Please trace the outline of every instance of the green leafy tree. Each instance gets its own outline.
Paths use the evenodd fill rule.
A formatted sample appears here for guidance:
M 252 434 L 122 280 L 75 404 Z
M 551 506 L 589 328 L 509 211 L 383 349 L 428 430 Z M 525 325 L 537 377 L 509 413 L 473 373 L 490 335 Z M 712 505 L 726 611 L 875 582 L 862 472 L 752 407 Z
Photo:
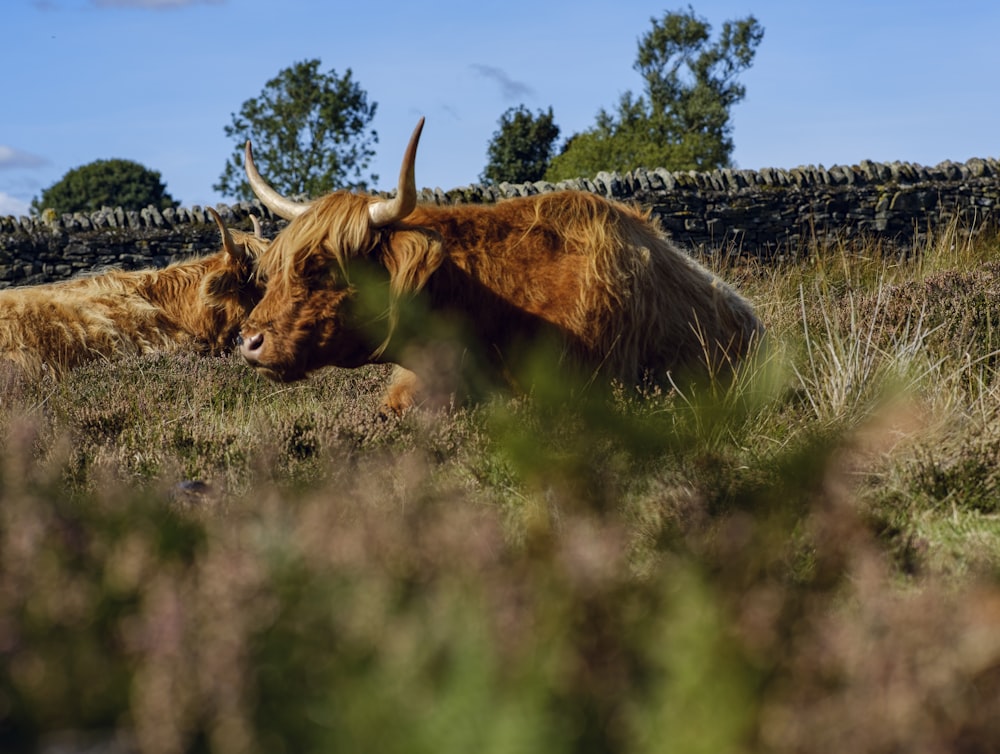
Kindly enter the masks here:
M 56 183 L 41 192 L 41 196 L 34 199 L 31 204 L 33 214 L 39 214 L 47 208 L 58 214 L 78 212 L 92 212 L 104 206 L 120 207 L 131 210 L 140 210 L 151 205 L 161 209 L 175 207 L 179 204 L 167 193 L 159 172 L 148 169 L 136 162 L 122 159 L 110 159 L 95 161 L 69 171 Z
M 552 108 L 545 112 L 539 110 L 536 117 L 523 105 L 508 109 L 499 120 L 500 128 L 495 132 L 488 148 L 488 163 L 480 178 L 484 183 L 499 183 L 505 181 L 513 183 L 535 182 L 542 179 L 548 167 L 560 129 L 555 123 Z
M 728 166 L 733 148 L 730 112 L 733 105 L 745 98 L 746 89 L 736 78 L 750 67 L 765 30 L 753 16 L 723 23 L 718 39 L 712 40 L 712 27 L 689 6 L 687 11 L 666 13 L 661 20 L 652 19 L 652 29 L 640 38 L 634 68 L 643 78 L 646 93 L 639 97 L 628 91 L 621 97 L 615 114 L 601 109 L 594 127 L 569 139 L 560 154 L 553 158 L 545 178 L 552 180 L 592 175 L 601 170 L 627 171 L 639 167 L 663 167 L 674 170 L 706 170 Z
M 320 60 L 314 59 L 292 64 L 267 83 L 259 97 L 245 101 L 238 114 L 232 114 L 232 123 L 224 128 L 226 136 L 236 140 L 236 149 L 214 189 L 225 195 L 249 200 L 253 198 L 243 167 L 245 142 L 251 139 L 255 163 L 272 186 L 283 194 L 317 196 L 338 188 L 364 190 L 378 179 L 376 175 L 363 176 L 374 153 L 372 147 L 378 140 L 376 131 L 369 128 L 378 104 L 368 103 L 366 92 L 353 80 L 350 68 L 341 77 L 332 69 L 326 73 L 319 72 Z

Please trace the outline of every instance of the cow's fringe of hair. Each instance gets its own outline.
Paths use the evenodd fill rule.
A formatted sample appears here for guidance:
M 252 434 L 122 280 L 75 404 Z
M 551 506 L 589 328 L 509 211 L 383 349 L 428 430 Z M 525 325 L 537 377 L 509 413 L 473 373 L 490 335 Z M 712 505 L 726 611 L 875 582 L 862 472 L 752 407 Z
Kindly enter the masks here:
M 287 287 L 288 282 L 299 277 L 307 260 L 323 260 L 333 268 L 346 285 L 352 284 L 350 261 L 369 255 L 376 247 L 379 233 L 371 228 L 369 209 L 372 200 L 369 196 L 340 191 L 330 194 L 316 201 L 314 208 L 289 225 L 274 241 L 270 253 L 261 258 L 258 272 L 268 285 L 276 288 Z M 387 348 L 398 323 L 400 298 L 408 291 L 405 281 L 414 278 L 414 271 L 402 265 L 390 279 L 390 294 L 386 311 L 379 317 L 386 322 L 386 337 L 370 354 L 371 359 L 380 359 Z
M 296 276 L 296 271 L 305 261 L 318 255 L 337 266 L 344 279 L 348 279 L 350 258 L 369 252 L 373 244 L 368 208 L 371 200 L 367 197 L 346 192 L 335 192 L 316 201 L 314 209 L 298 218 L 276 237 L 269 253 L 260 259 L 259 272 L 269 285 L 279 285 Z

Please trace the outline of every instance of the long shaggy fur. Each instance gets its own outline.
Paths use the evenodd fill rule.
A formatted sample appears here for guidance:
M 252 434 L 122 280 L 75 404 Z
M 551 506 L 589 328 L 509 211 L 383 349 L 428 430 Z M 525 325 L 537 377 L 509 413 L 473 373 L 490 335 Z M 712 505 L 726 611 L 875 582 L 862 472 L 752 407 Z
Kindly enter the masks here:
M 347 313 L 359 292 L 351 271 L 363 260 L 385 273 L 390 311 L 405 296 L 422 290 L 429 309 L 460 317 L 486 351 L 497 354 L 501 366 L 513 342 L 548 333 L 560 340 L 564 355 L 590 372 L 635 384 L 647 373 L 663 375 L 672 370 L 711 369 L 740 360 L 763 330 L 748 300 L 668 240 L 646 212 L 582 192 L 559 192 L 508 200 L 492 206 L 419 206 L 404 220 L 377 231 L 368 227 L 368 197 L 340 192 L 319 199 L 279 235 L 260 264 L 268 289 L 243 331 L 264 334 L 256 365 L 274 378 L 293 379 L 323 365 L 353 366 L 343 358 L 343 343 L 350 340 L 352 359 L 357 361 L 358 336 Z M 401 349 L 390 346 L 383 355 L 378 343 L 369 341 L 368 361 L 391 357 Z M 382 345 L 392 341 L 393 316 Z
M 33 377 L 49 372 L 57 375 L 94 359 L 114 359 L 129 355 L 160 351 L 190 350 L 217 354 L 233 344 L 241 322 L 262 294 L 255 281 L 255 262 L 268 243 L 253 235 L 231 230 L 220 251 L 201 258 L 183 261 L 158 270 L 110 271 L 56 283 L 0 290 L 0 358 Z

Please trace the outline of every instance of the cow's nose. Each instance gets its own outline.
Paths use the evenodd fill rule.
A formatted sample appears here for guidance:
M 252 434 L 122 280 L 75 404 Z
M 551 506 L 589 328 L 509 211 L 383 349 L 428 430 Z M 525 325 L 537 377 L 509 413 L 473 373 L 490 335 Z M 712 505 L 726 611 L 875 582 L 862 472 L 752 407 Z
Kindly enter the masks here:
M 239 347 L 241 354 L 245 360 L 255 364 L 258 360 L 260 349 L 264 341 L 264 337 L 263 333 L 257 333 L 250 335 L 244 335 L 242 332 L 239 337 Z

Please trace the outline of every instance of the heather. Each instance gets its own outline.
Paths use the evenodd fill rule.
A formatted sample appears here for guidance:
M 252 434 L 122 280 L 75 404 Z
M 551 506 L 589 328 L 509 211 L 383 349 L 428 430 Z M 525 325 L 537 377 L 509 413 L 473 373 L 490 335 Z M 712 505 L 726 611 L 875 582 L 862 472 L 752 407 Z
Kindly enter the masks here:
M 803 250 L 778 266 L 720 259 L 719 269 L 753 300 L 770 333 L 753 360 L 711 382 L 598 391 L 543 371 L 531 393 L 416 409 L 400 418 L 378 412 L 388 367 L 327 371 L 290 386 L 266 382 L 234 358 L 155 355 L 78 369 L 61 380 L 0 375 L 0 745 L 3 751 L 282 752 L 372 751 L 439 752 L 987 752 L 1000 744 L 1000 514 L 997 262 L 1000 238 L 951 228 L 900 250 L 861 240 Z

